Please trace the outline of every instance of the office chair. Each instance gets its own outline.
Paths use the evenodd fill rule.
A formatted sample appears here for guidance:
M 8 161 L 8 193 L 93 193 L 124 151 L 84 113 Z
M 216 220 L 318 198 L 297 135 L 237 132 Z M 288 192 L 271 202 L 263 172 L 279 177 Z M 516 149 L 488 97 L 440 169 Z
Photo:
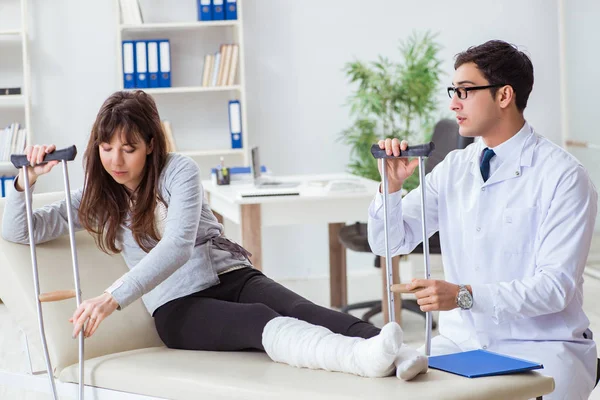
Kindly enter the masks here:
M 460 136 L 458 130 L 458 126 L 454 120 L 444 119 L 435 124 L 432 140 L 435 144 L 435 149 L 425 161 L 425 174 L 429 173 L 452 150 L 464 148 L 473 142 L 473 138 L 468 138 Z M 346 226 L 340 230 L 339 237 L 340 242 L 348 249 L 359 252 L 372 252 L 368 242 L 367 228 L 367 224 L 358 222 L 354 224 Z M 352 310 L 363 309 L 369 309 L 363 314 L 362 319 L 367 322 L 375 315 L 382 311 L 382 305 L 381 300 L 363 302 L 350 304 L 340 310 L 347 313 Z M 412 299 L 402 299 L 402 308 L 416 313 L 425 317 L 425 313 L 422 312 L 416 300 Z M 433 236 L 429 238 L 429 244 L 430 254 L 441 254 L 439 235 L 437 231 Z M 410 254 L 423 254 L 423 247 L 421 243 Z M 380 267 L 380 256 L 375 256 L 375 267 Z M 433 328 L 437 327 L 435 321 L 433 321 Z

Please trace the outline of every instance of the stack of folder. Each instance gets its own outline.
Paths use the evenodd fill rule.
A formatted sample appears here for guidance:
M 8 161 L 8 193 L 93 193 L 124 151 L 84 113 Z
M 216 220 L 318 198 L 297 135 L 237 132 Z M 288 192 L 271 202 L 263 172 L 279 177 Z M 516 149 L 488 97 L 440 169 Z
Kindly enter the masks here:
M 119 0 L 119 5 L 121 13 L 121 23 L 127 25 L 138 25 L 143 23 L 143 19 L 140 5 L 138 0 Z
M 159 39 L 155 40 L 126 40 L 122 42 L 123 74 L 123 85 L 124 89 L 171 87 L 171 66 L 170 43 L 168 39 Z
M 161 125 L 165 134 L 166 139 L 167 143 L 167 152 L 176 152 L 177 150 L 176 144 L 174 138 L 170 122 L 167 120 L 161 120 Z
M 197 0 L 198 12 L 198 20 L 203 21 L 226 20 L 237 20 L 237 0 Z
M 19 123 L 12 123 L 11 125 L 0 131 L 0 161 L 10 161 L 10 154 L 22 154 L 26 145 L 26 129 L 22 127 Z
M 220 51 L 214 54 L 208 54 L 205 56 L 202 80 L 202 86 L 205 87 L 228 86 L 234 85 L 236 78 L 239 60 L 239 46 L 236 44 L 225 44 L 220 46 Z

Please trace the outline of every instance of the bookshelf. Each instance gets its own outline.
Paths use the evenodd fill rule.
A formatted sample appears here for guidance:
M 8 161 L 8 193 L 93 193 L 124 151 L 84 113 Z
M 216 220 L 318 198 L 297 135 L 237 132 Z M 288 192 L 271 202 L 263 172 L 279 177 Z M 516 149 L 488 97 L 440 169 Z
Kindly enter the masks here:
M 17 29 L 15 30 L 0 30 L 0 36 L 21 36 L 22 32 L 22 31 Z
M 21 95 L 0 95 L 0 130 L 13 122 L 20 122 L 27 130 L 26 143 L 32 143 L 31 114 L 31 73 L 28 29 L 29 25 L 28 0 L 0 0 L 2 4 L 2 12 L 0 16 L 0 52 L 3 56 L 0 62 L 0 87 L 21 87 Z M 0 161 L 0 177 L 16 175 L 17 171 L 9 161 Z
M 249 165 L 250 158 L 248 140 L 246 101 L 243 24 L 243 0 L 237 0 L 237 20 L 197 21 L 197 0 L 187 0 L 174 8 L 167 0 L 149 1 L 139 0 L 144 23 L 135 25 L 122 23 L 120 0 L 115 0 L 117 27 L 116 43 L 118 88 L 123 89 L 123 67 L 122 40 L 149 40 L 166 39 L 170 40 L 171 56 L 171 87 L 140 89 L 153 96 L 157 104 L 161 118 L 170 122 L 178 152 L 194 159 L 201 167 L 202 180 L 209 178 L 210 169 L 218 164 L 220 157 L 224 157 L 227 165 Z M 202 77 L 206 54 L 213 54 L 220 50 L 220 44 L 237 44 L 239 51 L 239 61 L 234 85 L 220 86 L 202 86 Z M 239 100 L 241 105 L 242 149 L 232 149 L 228 115 L 228 104 L 229 100 Z
M 235 91 L 241 91 L 241 86 L 237 85 L 232 86 L 225 86 L 209 87 L 195 86 L 183 87 L 161 88 L 152 88 L 144 89 L 145 92 L 153 95 L 157 94 L 182 93 L 191 93 L 212 92 Z
M 122 31 L 134 32 L 149 31 L 158 32 L 156 31 L 185 30 L 190 30 L 203 29 L 213 27 L 232 26 L 230 27 L 239 26 L 239 14 L 238 16 L 238 20 L 205 21 L 178 22 L 158 23 L 147 23 L 140 25 L 128 25 L 119 23 L 120 29 Z
M 216 149 L 214 150 L 180 151 L 179 153 L 186 155 L 190 157 L 207 156 L 235 155 L 244 155 L 244 149 Z

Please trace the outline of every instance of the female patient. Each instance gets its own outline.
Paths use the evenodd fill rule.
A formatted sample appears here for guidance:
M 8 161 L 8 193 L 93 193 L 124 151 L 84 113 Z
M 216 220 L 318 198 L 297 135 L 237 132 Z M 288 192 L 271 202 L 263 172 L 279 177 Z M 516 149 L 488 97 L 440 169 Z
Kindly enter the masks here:
M 140 297 L 153 317 L 160 337 L 169 348 L 221 351 L 249 349 L 263 350 L 275 361 L 299 367 L 345 372 L 368 377 L 389 376 L 395 369 L 398 377 L 408 380 L 427 369 L 427 358 L 403 344 L 403 332 L 397 324 L 389 323 L 381 330 L 352 316 L 318 306 L 276 283 L 252 267 L 247 250 L 223 236 L 223 230 L 205 201 L 197 165 L 189 158 L 166 151 L 166 141 L 156 106 L 152 98 L 142 91 L 113 93 L 103 104 L 96 118 L 84 156 L 85 178 L 83 188 L 71 193 L 76 228 L 90 231 L 102 252 L 122 254 L 130 270 L 99 296 L 82 302 L 70 320 L 74 325 L 73 336 L 83 330 L 86 337 L 93 335 L 102 321 L 117 309 L 122 309 Z M 7 200 L 2 230 L 3 236 L 10 241 L 28 243 L 22 170 L 15 182 L 15 190 Z M 64 200 L 34 211 L 34 240 L 38 243 L 51 240 L 67 232 L 66 206 Z M 45 155 L 55 150 L 55 146 L 36 145 L 25 150 L 31 165 L 27 170 L 32 187 L 39 176 L 48 173 L 58 162 L 43 163 Z

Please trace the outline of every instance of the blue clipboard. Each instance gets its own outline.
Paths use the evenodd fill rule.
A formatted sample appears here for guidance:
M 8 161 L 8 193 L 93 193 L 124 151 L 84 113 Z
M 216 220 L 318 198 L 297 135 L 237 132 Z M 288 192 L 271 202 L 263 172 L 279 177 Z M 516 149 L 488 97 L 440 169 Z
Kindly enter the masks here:
M 470 378 L 509 374 L 534 370 L 543 368 L 542 364 L 507 356 L 484 350 L 476 350 L 459 353 L 429 357 L 429 367 Z

